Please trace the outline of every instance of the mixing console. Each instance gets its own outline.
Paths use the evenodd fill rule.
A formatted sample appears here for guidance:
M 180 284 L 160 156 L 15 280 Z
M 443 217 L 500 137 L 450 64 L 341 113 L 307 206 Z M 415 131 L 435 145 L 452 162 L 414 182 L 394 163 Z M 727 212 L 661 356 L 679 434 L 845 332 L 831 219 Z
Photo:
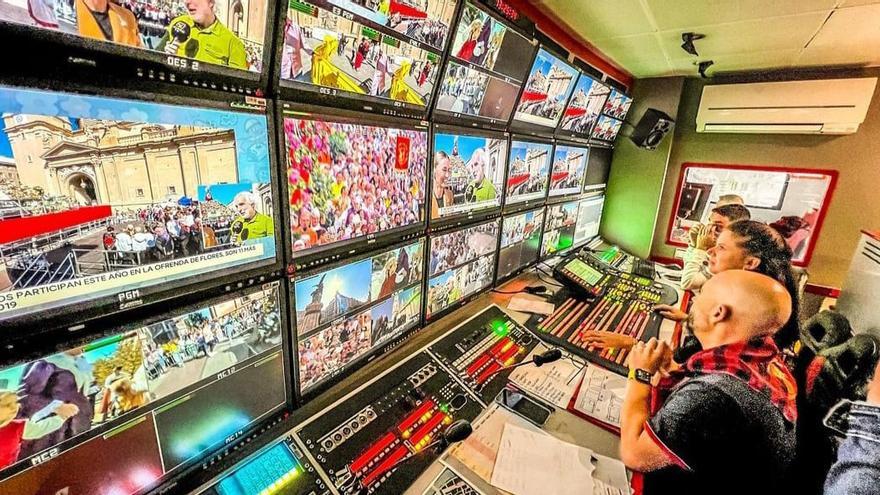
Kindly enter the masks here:
M 501 370 L 505 367 L 521 362 L 537 342 L 529 331 L 515 322 L 497 305 L 493 305 L 450 331 L 429 346 L 429 350 L 445 365 L 455 373 L 459 379 L 478 394 L 484 403 L 488 404 L 499 394 L 512 370 Z
M 444 446 L 440 439 L 445 428 L 455 420 L 464 419 L 471 421 L 480 413 L 482 406 L 425 351 L 408 358 L 317 414 L 296 428 L 296 437 L 341 494 L 401 494 L 438 455 Z
M 567 257 L 557 264 L 553 275 L 575 290 L 583 292 L 590 296 L 598 297 L 610 292 L 614 292 L 630 298 L 652 304 L 674 304 L 678 299 L 677 292 L 671 286 L 642 277 L 618 271 L 604 266 L 590 256 L 575 253 Z

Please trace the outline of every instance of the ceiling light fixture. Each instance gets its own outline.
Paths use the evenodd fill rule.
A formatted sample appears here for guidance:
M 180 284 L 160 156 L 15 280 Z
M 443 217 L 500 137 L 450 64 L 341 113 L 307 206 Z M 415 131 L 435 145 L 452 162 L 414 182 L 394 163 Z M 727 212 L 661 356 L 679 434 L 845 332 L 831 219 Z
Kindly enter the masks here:
M 691 32 L 687 32 L 681 34 L 682 41 L 681 48 L 688 53 L 695 56 L 699 56 L 693 41 L 699 40 L 705 38 L 705 35 Z
M 706 71 L 714 64 L 714 60 L 709 60 L 705 61 L 699 62 L 698 67 L 699 73 L 702 78 L 708 78 Z

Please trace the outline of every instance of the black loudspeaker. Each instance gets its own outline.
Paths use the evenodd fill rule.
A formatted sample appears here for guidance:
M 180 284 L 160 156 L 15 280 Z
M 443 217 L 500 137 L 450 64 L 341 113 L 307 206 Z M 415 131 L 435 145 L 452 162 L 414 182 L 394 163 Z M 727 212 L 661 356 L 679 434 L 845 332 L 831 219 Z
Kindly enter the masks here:
M 674 125 L 674 120 L 665 113 L 650 107 L 644 114 L 636 126 L 630 138 L 637 146 L 649 150 L 655 150 L 668 132 L 670 132 Z

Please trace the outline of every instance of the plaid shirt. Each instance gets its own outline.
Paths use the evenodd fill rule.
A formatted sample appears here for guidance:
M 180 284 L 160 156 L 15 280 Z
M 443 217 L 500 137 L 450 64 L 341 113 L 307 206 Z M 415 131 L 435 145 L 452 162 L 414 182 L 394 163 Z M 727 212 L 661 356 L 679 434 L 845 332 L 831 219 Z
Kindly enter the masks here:
M 689 358 L 682 369 L 673 371 L 668 377 L 664 377 L 653 391 L 651 401 L 651 413 L 656 413 L 672 390 L 688 377 L 702 374 L 719 373 L 730 375 L 747 383 L 751 389 L 766 396 L 781 412 L 788 421 L 794 424 L 797 418 L 796 399 L 797 391 L 796 381 L 784 363 L 782 356 L 770 335 L 743 342 L 721 346 L 698 352 Z

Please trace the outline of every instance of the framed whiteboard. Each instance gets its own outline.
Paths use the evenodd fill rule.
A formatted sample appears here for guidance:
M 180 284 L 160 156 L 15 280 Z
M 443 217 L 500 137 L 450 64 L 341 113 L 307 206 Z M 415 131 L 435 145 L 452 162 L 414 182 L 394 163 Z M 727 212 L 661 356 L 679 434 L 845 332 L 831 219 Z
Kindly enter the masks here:
M 723 164 L 685 163 L 682 167 L 676 192 L 676 199 L 667 230 L 667 244 L 675 246 L 686 246 L 690 228 L 699 223 L 708 223 L 709 215 L 721 196 L 731 194 L 742 197 L 746 206 L 750 211 L 752 219 L 771 224 L 785 237 L 794 254 L 792 263 L 798 266 L 808 265 L 838 177 L 838 171 Z

